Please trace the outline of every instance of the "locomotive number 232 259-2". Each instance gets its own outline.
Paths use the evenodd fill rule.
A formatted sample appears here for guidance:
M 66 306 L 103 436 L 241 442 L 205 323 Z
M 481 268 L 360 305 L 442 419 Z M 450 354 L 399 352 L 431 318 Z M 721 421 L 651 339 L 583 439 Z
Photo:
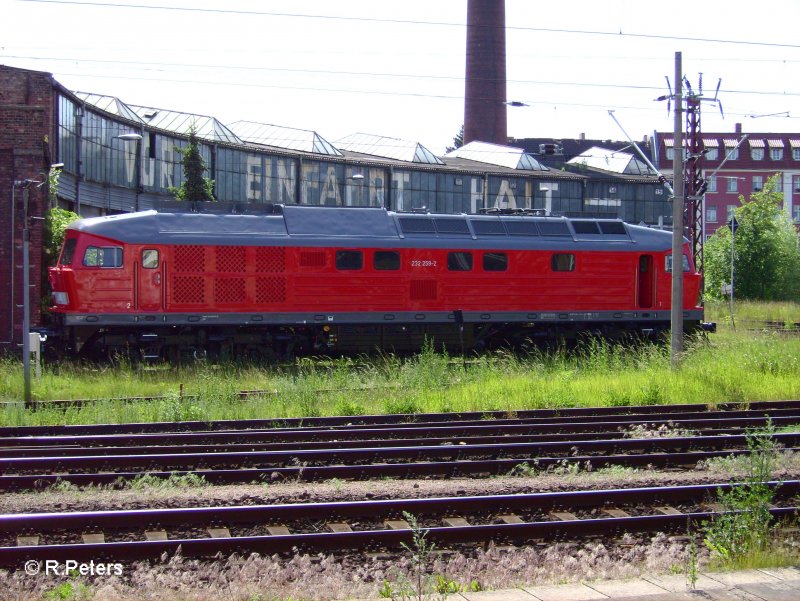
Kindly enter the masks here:
M 411 260 L 411 268 L 418 267 L 437 267 L 437 260 Z

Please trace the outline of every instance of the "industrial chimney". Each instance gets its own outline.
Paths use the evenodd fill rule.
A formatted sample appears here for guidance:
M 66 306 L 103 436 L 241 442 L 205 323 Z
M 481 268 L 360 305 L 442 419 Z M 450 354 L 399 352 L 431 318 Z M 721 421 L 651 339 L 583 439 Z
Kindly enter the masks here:
M 504 145 L 508 144 L 507 135 L 506 72 L 505 15 L 504 0 L 468 0 L 466 59 L 465 108 L 464 121 L 464 144 L 475 140 Z

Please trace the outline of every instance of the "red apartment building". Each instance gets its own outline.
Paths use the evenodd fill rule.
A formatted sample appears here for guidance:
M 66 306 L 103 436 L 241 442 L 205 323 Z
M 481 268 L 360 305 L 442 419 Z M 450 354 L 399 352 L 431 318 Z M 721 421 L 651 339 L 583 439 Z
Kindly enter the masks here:
M 730 220 L 733 209 L 740 205 L 739 197 L 749 198 L 751 193 L 762 190 L 768 179 L 774 175 L 779 174 L 779 189 L 783 195 L 783 209 L 796 225 L 800 225 L 800 133 L 757 133 L 743 132 L 741 124 L 736 124 L 735 131 L 730 133 L 702 133 L 703 146 L 706 151 L 701 165 L 703 176 L 709 184 L 705 197 L 705 237 L 711 235 Z M 671 174 L 673 155 L 673 134 L 669 132 L 657 132 L 653 144 L 655 163 L 662 172 Z

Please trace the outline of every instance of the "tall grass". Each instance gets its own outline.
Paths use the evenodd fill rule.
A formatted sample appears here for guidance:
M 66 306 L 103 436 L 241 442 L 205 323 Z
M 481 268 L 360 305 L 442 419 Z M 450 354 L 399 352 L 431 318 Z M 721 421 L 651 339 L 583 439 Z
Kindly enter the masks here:
M 723 328 L 716 334 L 689 344 L 680 368 L 670 369 L 669 350 L 665 344 L 615 345 L 595 339 L 572 351 L 533 351 L 526 354 L 499 352 L 463 361 L 427 347 L 414 357 L 400 358 L 389 355 L 335 359 L 302 359 L 287 367 L 257 367 L 237 364 L 147 367 L 140 370 L 128 367 L 45 366 L 41 380 L 33 380 L 33 399 L 99 399 L 95 402 L 72 405 L 40 404 L 31 410 L 13 402 L 0 408 L 0 425 L 238 419 L 454 411 L 513 411 L 533 408 L 608 405 L 642 405 L 676 403 L 706 403 L 712 405 L 728 401 L 749 401 L 800 398 L 800 337 Z M 0 359 L 0 401 L 18 401 L 22 390 L 22 371 L 18 360 Z M 239 391 L 264 391 L 242 399 Z M 161 397 L 152 399 L 124 400 L 129 397 Z

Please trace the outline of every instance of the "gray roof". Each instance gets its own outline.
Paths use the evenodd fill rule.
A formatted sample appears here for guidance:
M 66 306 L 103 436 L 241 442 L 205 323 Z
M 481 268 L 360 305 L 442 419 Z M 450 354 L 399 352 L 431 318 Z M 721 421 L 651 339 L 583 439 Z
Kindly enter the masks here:
M 377 208 L 277 205 L 271 214 L 253 215 L 143 212 L 85 219 L 72 223 L 69 229 L 92 234 L 114 241 L 135 244 L 193 244 L 216 245 L 372 247 L 393 248 L 414 247 L 480 249 L 542 249 L 664 251 L 671 249 L 671 233 L 623 223 L 618 220 L 573 219 L 509 214 L 471 215 L 396 213 Z

